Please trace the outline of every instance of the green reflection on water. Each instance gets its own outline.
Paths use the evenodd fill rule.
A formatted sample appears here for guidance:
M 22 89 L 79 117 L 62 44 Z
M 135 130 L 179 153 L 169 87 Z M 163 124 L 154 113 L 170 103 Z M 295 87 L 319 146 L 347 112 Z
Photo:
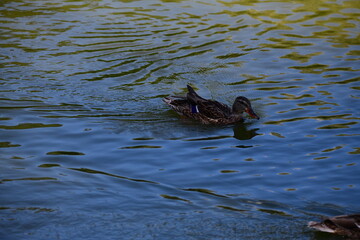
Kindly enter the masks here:
M 351 154 L 360 154 L 360 147 L 358 148 L 354 147 L 356 148 L 352 148 L 356 150 L 349 152 L 347 153 Z M 355 166 L 355 163 L 354 164 Z
M 23 178 L 7 179 L 2 179 L 1 178 L 0 183 L 3 182 L 20 181 L 39 181 L 54 180 L 58 180 L 57 178 L 49 177 L 30 177 L 28 178 Z
M 101 171 L 85 168 L 69 168 L 69 169 L 86 173 L 95 174 L 100 174 L 109 176 L 122 179 L 128 180 L 136 182 L 142 182 L 147 183 L 158 184 L 158 183 L 151 181 L 140 179 L 130 178 L 122 176 L 109 173 L 108 173 Z
M 52 124 L 34 123 L 23 123 L 13 126 L 0 125 L 0 129 L 15 130 L 22 130 L 27 129 L 40 128 L 57 127 L 62 127 L 62 124 Z
M 292 60 L 301 62 L 302 63 L 310 61 L 310 60 L 313 56 L 317 56 L 322 54 L 322 52 L 317 52 L 306 54 L 301 54 L 298 52 L 294 52 L 287 54 L 281 57 L 282 58 L 287 58 Z
M 172 200 L 178 200 L 190 203 L 192 202 L 186 199 L 181 198 L 176 196 L 173 196 L 165 194 L 161 194 L 160 196 L 167 199 Z
M 0 148 L 4 148 L 15 147 L 19 147 L 22 145 L 17 144 L 13 144 L 10 142 L 0 142 Z
M 56 164 L 42 164 L 37 167 L 44 168 L 59 167 L 62 165 Z
M 139 145 L 135 146 L 122 147 L 119 149 L 155 149 L 162 148 L 162 146 L 146 145 Z
M 354 125 L 359 123 L 357 122 L 347 122 L 349 123 L 335 124 L 328 125 L 321 127 L 317 128 L 320 129 L 338 129 L 347 128 L 351 127 L 348 125 Z
M 85 155 L 84 153 L 71 151 L 54 151 L 52 152 L 48 152 L 47 155 Z

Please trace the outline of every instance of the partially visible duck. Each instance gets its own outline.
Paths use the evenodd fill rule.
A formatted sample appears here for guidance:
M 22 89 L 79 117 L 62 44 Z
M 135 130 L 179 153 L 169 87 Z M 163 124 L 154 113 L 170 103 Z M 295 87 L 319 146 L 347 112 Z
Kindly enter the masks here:
M 360 214 L 353 214 L 351 215 L 343 215 L 327 218 L 325 219 L 321 222 L 314 222 L 312 221 L 308 223 L 308 226 L 323 232 L 327 232 L 345 236 L 351 239 L 355 239 L 359 240 L 360 238 Z
M 214 124 L 221 125 L 232 124 L 243 120 L 243 113 L 246 112 L 253 118 L 260 119 L 253 110 L 250 102 L 246 97 L 240 96 L 236 98 L 231 108 L 224 104 L 214 100 L 205 99 L 198 95 L 195 91 L 191 86 L 187 85 L 188 92 L 186 97 L 173 96 L 171 97 L 166 97 L 163 99 L 165 103 L 169 105 L 173 110 L 179 114 L 184 116 L 198 121 L 204 124 Z

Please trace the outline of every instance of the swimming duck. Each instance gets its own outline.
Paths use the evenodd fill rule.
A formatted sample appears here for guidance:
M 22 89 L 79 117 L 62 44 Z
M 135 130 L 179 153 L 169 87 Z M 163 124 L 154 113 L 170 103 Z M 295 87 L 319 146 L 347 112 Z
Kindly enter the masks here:
M 349 238 L 350 239 L 360 239 L 360 214 L 354 214 L 350 215 L 342 215 L 329 218 L 327 218 L 321 222 L 314 222 L 312 221 L 308 223 L 308 226 L 323 232 L 327 232 L 345 236 Z
M 252 117 L 258 119 L 259 118 L 252 109 L 250 101 L 246 97 L 240 96 L 236 98 L 231 108 L 225 104 L 219 102 L 214 100 L 205 99 L 198 95 L 195 91 L 191 86 L 187 85 L 188 92 L 186 97 L 178 96 L 165 97 L 163 101 L 171 107 L 174 111 L 183 116 L 199 121 L 203 124 L 212 124 L 223 125 L 235 123 L 243 120 L 243 112 L 248 113 Z

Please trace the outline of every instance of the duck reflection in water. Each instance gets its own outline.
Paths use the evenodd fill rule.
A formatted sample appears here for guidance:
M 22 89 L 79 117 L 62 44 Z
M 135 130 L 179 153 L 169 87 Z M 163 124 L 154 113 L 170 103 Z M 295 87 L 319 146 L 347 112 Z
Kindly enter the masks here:
M 248 126 L 246 126 L 250 124 L 244 124 L 236 123 L 233 129 L 234 134 L 234 138 L 238 139 L 239 140 L 248 140 L 253 138 L 257 135 L 259 135 L 259 134 L 255 132 L 260 129 L 258 128 L 256 128 L 248 130 Z

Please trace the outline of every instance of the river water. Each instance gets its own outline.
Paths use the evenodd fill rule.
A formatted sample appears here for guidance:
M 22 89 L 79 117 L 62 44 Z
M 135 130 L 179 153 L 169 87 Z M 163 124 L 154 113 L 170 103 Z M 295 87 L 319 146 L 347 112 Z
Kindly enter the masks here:
M 323 0 L 314 1 L 146 0 L 108 0 L 90 1 L 60 0 L 8 0 L 0 2 L 0 73 L 0 238 L 5 239 L 288 239 L 340 239 L 326 234 L 316 233 L 306 227 L 307 221 L 320 219 L 325 216 L 360 212 L 360 155 L 359 1 Z M 191 84 L 203 97 L 216 99 L 230 105 L 238 95 L 249 97 L 260 120 L 248 119 L 243 123 L 229 126 L 205 126 L 180 118 L 161 101 L 164 96 L 186 94 L 186 84 Z

